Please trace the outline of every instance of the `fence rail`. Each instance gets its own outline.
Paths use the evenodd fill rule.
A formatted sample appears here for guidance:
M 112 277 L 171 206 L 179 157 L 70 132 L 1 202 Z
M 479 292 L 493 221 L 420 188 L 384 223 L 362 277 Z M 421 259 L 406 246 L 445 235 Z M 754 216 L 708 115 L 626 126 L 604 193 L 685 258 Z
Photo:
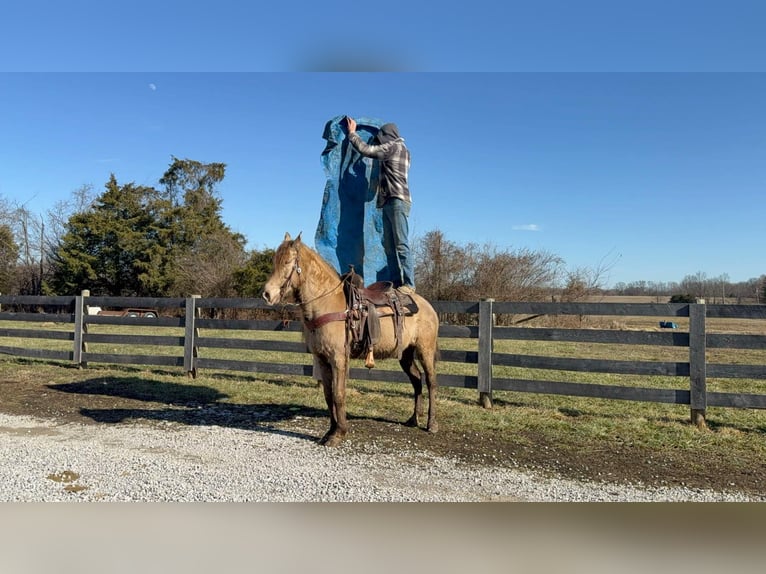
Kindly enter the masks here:
M 760 380 L 766 379 L 766 367 L 762 364 L 718 364 L 707 362 L 707 349 L 766 350 L 766 335 L 707 333 L 706 318 L 766 320 L 766 305 L 737 305 L 675 304 L 498 302 L 487 300 L 476 302 L 435 301 L 432 306 L 444 316 L 458 315 L 472 317 L 475 324 L 457 325 L 441 322 L 439 339 L 467 339 L 475 341 L 475 350 L 442 350 L 441 361 L 471 366 L 471 374 L 439 374 L 439 385 L 478 390 L 481 403 L 491 407 L 494 391 L 509 391 L 690 405 L 692 421 L 703 426 L 706 407 L 766 408 L 766 394 L 707 392 L 707 377 Z M 86 368 L 88 362 L 151 365 L 181 368 L 192 377 L 201 369 L 228 370 L 297 376 L 313 376 L 313 364 L 302 341 L 277 340 L 264 336 L 264 332 L 298 333 L 303 327 L 295 315 L 285 318 L 258 299 L 208 298 L 197 297 L 177 298 L 91 297 L 86 291 L 81 296 L 61 297 L 0 296 L 0 343 L 8 339 L 25 341 L 24 346 L 0 345 L 0 353 L 29 358 L 70 361 Z M 688 348 L 688 361 L 658 361 L 564 357 L 495 352 L 495 342 L 505 340 Z M 531 328 L 527 326 L 496 326 L 497 315 L 522 316 L 594 316 L 688 318 L 688 331 L 662 332 L 588 328 Z M 497 373 L 502 368 L 531 369 L 558 372 L 674 377 L 686 381 L 682 389 L 661 388 L 505 377 Z M 165 315 L 151 318 L 90 315 L 87 310 L 92 307 L 149 307 L 165 311 Z M 350 376 L 356 379 L 389 382 L 408 382 L 399 370 L 351 368 Z M 157 329 L 175 329 L 176 334 L 128 334 L 98 333 L 89 327 L 98 325 L 142 326 Z M 220 357 L 210 350 L 279 352 L 279 362 Z M 209 318 L 223 310 L 256 311 L 261 315 L 271 315 L 274 319 Z M 209 331 L 248 332 L 248 338 L 211 336 Z M 151 347 L 152 354 L 125 353 L 126 348 Z M 35 328 L 2 327 L 11 322 L 37 323 Z M 94 352 L 94 347 L 118 346 L 121 352 Z M 72 331 L 51 330 L 45 326 L 71 324 Z M 39 340 L 51 340 L 57 348 L 39 348 Z M 178 349 L 178 354 L 157 353 L 158 348 Z

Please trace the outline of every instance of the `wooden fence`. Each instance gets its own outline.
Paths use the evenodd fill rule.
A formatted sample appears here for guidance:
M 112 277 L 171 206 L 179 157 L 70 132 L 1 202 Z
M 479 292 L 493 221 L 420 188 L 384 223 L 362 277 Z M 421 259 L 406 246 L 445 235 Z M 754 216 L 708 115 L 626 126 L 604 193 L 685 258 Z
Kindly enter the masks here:
M 706 328 L 706 318 L 766 320 L 766 305 L 646 304 L 596 303 L 526 303 L 485 301 L 475 302 L 432 302 L 439 315 L 470 317 L 469 325 L 441 323 L 439 331 L 440 339 L 473 339 L 476 350 L 441 350 L 441 361 L 469 365 L 472 373 L 463 375 L 439 373 L 439 385 L 477 390 L 480 401 L 489 408 L 495 391 L 510 391 L 689 405 L 694 423 L 703 427 L 706 407 L 766 408 L 766 394 L 711 392 L 707 390 L 707 377 L 766 380 L 766 367 L 762 364 L 710 364 L 706 357 L 708 349 L 766 349 L 766 334 L 710 334 Z M 90 362 L 176 367 L 195 377 L 199 369 L 226 370 L 313 377 L 313 363 L 302 340 L 285 341 L 263 336 L 268 331 L 300 332 L 303 326 L 294 316 L 285 318 L 259 299 L 91 297 L 86 292 L 80 296 L 50 297 L 0 296 L 0 353 L 30 358 L 71 361 L 84 367 Z M 493 350 L 498 340 L 566 342 L 688 348 L 688 360 L 674 362 L 576 358 L 498 353 Z M 688 321 L 688 331 L 579 328 L 534 328 L 515 326 L 496 326 L 496 315 L 531 316 L 594 316 L 682 318 Z M 678 377 L 685 384 L 676 389 L 498 377 L 498 366 L 559 371 Z M 269 351 L 299 355 L 295 362 L 255 361 L 212 356 L 211 349 Z M 150 307 L 160 310 L 160 317 L 144 318 L 89 315 L 89 307 Z M 388 382 L 408 382 L 401 370 L 351 368 L 350 378 Z M 164 328 L 175 328 L 177 335 L 96 333 L 95 325 L 117 325 L 151 327 L 159 332 Z M 14 347 L 1 344 L 5 338 L 36 340 L 45 339 L 71 342 L 66 351 L 26 344 Z M 179 354 L 132 354 L 123 352 L 131 347 L 176 347 Z M 249 313 L 273 318 L 261 319 L 204 318 L 213 311 L 226 315 Z M 248 337 L 206 336 L 206 331 L 249 331 Z M 120 345 L 120 352 L 92 352 L 88 348 L 97 345 Z M 3 328 L 10 322 L 35 322 L 35 328 Z M 72 324 L 72 331 L 45 329 L 45 324 Z

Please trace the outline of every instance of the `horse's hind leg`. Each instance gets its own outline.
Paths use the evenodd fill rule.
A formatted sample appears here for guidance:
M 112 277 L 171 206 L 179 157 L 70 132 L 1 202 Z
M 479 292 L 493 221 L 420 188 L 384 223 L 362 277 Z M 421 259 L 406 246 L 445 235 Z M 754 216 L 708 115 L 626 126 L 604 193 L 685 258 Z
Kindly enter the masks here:
M 437 391 L 436 368 L 436 355 L 437 351 L 429 352 L 423 352 L 421 349 L 418 353 L 418 358 L 423 368 L 429 397 L 429 405 L 427 425 L 427 430 L 433 434 L 438 431 L 438 424 L 436 420 L 436 397 Z
M 412 415 L 404 424 L 408 426 L 418 427 L 418 417 L 423 415 L 422 394 L 422 386 L 421 373 L 415 362 L 415 347 L 408 347 L 403 351 L 402 356 L 399 362 L 401 367 L 410 380 L 413 387 L 414 403 L 414 410 Z

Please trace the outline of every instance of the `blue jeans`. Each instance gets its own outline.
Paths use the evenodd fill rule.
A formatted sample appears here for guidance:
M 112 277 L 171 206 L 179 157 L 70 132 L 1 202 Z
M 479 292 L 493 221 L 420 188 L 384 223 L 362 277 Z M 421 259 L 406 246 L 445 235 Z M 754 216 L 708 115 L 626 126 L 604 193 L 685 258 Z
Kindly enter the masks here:
M 406 285 L 414 287 L 414 264 L 409 245 L 408 239 L 409 235 L 408 220 L 411 204 L 398 198 L 389 198 L 382 207 L 383 231 L 383 238 L 389 272 L 389 276 L 395 287 Z

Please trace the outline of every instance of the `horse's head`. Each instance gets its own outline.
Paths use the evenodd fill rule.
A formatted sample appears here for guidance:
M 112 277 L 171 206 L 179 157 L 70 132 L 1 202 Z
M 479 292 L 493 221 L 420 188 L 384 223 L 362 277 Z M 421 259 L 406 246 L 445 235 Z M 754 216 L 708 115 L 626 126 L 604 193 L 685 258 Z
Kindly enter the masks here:
M 287 297 L 292 296 L 301 283 L 301 270 L 299 256 L 299 250 L 302 243 L 300 234 L 293 240 L 288 232 L 286 233 L 283 242 L 277 249 L 274 256 L 272 273 L 265 285 L 262 296 L 268 304 L 275 305 Z

